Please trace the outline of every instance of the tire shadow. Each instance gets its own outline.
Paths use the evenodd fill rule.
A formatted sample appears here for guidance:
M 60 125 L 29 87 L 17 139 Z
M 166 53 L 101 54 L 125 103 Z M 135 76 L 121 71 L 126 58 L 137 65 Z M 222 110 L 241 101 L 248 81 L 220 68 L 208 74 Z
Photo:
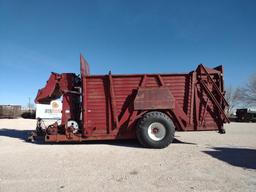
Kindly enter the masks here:
M 49 143 L 45 143 L 43 137 L 38 137 L 36 141 L 32 142 L 27 142 L 27 138 L 32 134 L 30 133 L 34 130 L 19 130 L 6 128 L 2 128 L 1 130 L 0 128 L 0 137 L 2 136 L 6 137 L 15 138 L 23 141 L 29 143 L 33 144 L 48 145 L 75 145 L 85 144 L 92 145 L 103 144 L 116 146 L 125 147 L 139 148 L 143 148 L 137 139 L 133 139 L 115 140 L 101 140 L 93 141 L 73 142 L 67 142 Z M 196 145 L 195 143 L 191 143 L 182 141 L 176 138 L 175 138 L 172 144 L 187 144 Z
M 233 166 L 239 167 L 247 169 L 256 169 L 256 151 L 255 149 L 243 148 L 230 148 L 220 147 L 216 147 L 214 148 L 210 148 L 214 150 L 215 151 L 202 151 L 205 153 L 217 159 L 225 162 Z
M 198 144 L 194 143 L 182 141 L 176 138 L 174 138 L 173 143 L 174 144 L 187 144 L 192 145 L 196 145 Z

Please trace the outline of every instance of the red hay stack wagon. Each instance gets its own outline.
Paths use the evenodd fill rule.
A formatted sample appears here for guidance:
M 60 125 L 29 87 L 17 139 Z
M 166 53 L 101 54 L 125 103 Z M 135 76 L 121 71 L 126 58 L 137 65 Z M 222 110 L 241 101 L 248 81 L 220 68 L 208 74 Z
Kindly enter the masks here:
M 37 131 L 33 133 L 33 138 L 39 134 L 44 134 L 46 142 L 80 141 L 91 140 L 102 140 L 125 139 L 137 138 L 144 147 L 161 148 L 168 146 L 173 141 L 175 130 L 180 131 L 190 131 L 219 130 L 219 132 L 224 133 L 223 124 L 229 121 L 224 111 L 228 104 L 224 97 L 223 67 L 221 66 L 211 69 L 200 64 L 195 71 L 189 73 L 179 74 L 147 74 L 113 75 L 110 73 L 106 75 L 89 75 L 89 66 L 85 59 L 80 55 L 81 75 L 77 75 L 73 73 L 64 73 L 62 74 L 52 73 L 45 87 L 39 90 L 35 102 L 43 104 L 49 104 L 51 100 L 62 97 L 63 107 L 61 124 L 55 123 L 44 129 L 41 126 L 41 120 L 38 120 Z

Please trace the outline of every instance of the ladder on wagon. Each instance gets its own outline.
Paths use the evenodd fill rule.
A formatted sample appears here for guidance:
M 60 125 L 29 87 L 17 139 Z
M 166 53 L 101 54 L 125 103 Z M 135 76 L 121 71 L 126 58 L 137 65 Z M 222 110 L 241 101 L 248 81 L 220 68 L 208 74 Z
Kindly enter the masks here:
M 197 83 L 195 86 L 195 90 L 198 89 L 199 87 L 205 92 L 208 97 L 206 101 L 205 106 L 202 112 L 200 118 L 197 112 L 198 108 L 198 101 L 195 102 L 196 112 L 196 124 L 201 127 L 205 118 L 207 106 L 209 103 L 209 101 L 211 101 L 214 109 L 218 109 L 215 112 L 219 119 L 220 124 L 222 125 L 222 122 L 226 122 L 229 123 L 230 121 L 227 116 L 224 110 L 226 106 L 228 106 L 229 105 L 224 96 L 225 96 L 223 79 L 217 76 L 222 76 L 223 74 L 223 67 L 219 66 L 213 69 L 208 68 L 201 64 L 200 64 L 196 70 L 197 79 Z M 224 133 L 226 131 L 221 127 L 219 129 L 220 133 Z M 196 90 L 194 94 L 197 94 Z M 199 97 L 196 95 L 196 99 L 197 98 Z

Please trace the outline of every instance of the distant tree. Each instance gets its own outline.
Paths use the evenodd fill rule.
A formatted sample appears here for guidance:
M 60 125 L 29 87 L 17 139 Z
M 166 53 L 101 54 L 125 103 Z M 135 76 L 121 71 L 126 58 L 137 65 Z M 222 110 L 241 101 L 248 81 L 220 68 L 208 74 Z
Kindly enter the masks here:
M 239 104 L 238 94 L 238 90 L 236 87 L 235 90 L 232 86 L 228 86 L 225 90 L 226 90 L 225 94 L 225 98 L 228 103 L 229 103 L 229 105 L 226 110 L 227 115 L 231 115 L 234 111 L 234 110 Z
M 32 103 L 30 98 L 29 96 L 29 101 L 27 105 L 27 107 L 29 111 L 34 109 L 35 107 L 34 103 Z
M 31 110 L 35 109 L 35 105 L 32 103 L 28 103 L 27 106 L 28 109 Z
M 256 74 L 255 74 L 251 76 L 248 82 L 244 87 L 238 88 L 237 92 L 236 93 L 236 97 L 239 101 L 243 103 L 247 106 L 249 107 L 254 106 L 255 108 L 256 104 Z

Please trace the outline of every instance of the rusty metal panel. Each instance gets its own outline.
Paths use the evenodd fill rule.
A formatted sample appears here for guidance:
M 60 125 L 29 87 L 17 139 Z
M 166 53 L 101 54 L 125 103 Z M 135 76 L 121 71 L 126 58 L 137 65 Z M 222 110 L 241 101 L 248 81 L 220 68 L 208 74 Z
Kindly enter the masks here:
M 41 89 L 39 89 L 37 95 L 35 99 L 35 103 L 48 104 L 50 104 L 50 101 L 59 98 L 61 96 L 61 92 L 59 92 L 56 88 L 58 81 L 61 77 L 61 75 L 56 73 L 51 73 L 51 74 L 47 82 L 46 83 L 45 87 Z
M 87 81 L 86 95 L 87 99 L 88 107 L 87 113 L 89 113 L 87 121 L 88 121 L 88 127 L 94 130 L 94 135 L 106 133 L 110 134 L 114 127 L 116 121 L 119 128 L 120 128 L 130 125 L 131 117 L 134 116 L 134 110 L 139 110 L 168 109 L 172 109 L 182 127 L 182 130 L 216 130 L 222 124 L 220 120 L 216 118 L 216 106 L 209 100 L 206 107 L 205 101 L 208 97 L 199 84 L 200 81 L 194 71 L 193 73 L 183 74 L 174 74 L 126 75 L 111 75 L 111 85 L 108 76 L 88 76 Z M 116 112 L 112 114 L 113 107 L 116 107 Z M 110 100 L 114 98 L 114 102 Z M 209 89 L 212 91 L 213 87 Z
M 87 115 L 86 118 L 87 124 L 87 128 L 86 126 L 87 131 L 95 132 L 93 133 L 95 134 L 102 133 L 107 133 L 108 121 L 107 122 L 108 111 L 107 102 L 108 96 L 109 94 L 107 93 L 108 89 L 108 85 L 106 76 L 96 77 L 92 77 L 88 76 L 87 78 L 86 76 L 86 102 L 87 106 L 83 106 L 84 112 L 85 113 L 86 111 Z
M 134 109 L 137 110 L 144 110 L 163 109 L 174 109 L 175 105 L 175 103 L 174 105 L 175 100 L 168 88 L 162 87 L 159 87 L 155 88 L 139 88 L 134 103 Z
M 81 76 L 85 77 L 83 76 L 89 76 L 90 74 L 90 70 L 88 62 L 86 61 L 82 54 L 80 54 L 80 70 Z
M 186 104 L 185 102 L 191 102 L 186 98 L 184 98 L 187 91 L 188 92 L 189 90 L 188 85 L 189 85 L 186 79 L 187 79 L 188 74 L 184 74 L 186 75 L 175 75 L 177 76 L 170 75 L 166 75 L 162 77 L 166 87 L 168 87 L 174 97 L 181 107 L 184 108 Z M 184 101 L 185 100 L 187 101 Z
M 50 104 L 51 101 L 59 98 L 62 96 L 63 92 L 68 91 L 74 89 L 75 83 L 74 78 L 75 80 L 76 75 L 72 73 L 62 73 L 64 74 L 51 73 L 51 74 L 44 88 L 40 89 L 39 90 L 37 95 L 35 99 L 35 103 L 48 104 Z

